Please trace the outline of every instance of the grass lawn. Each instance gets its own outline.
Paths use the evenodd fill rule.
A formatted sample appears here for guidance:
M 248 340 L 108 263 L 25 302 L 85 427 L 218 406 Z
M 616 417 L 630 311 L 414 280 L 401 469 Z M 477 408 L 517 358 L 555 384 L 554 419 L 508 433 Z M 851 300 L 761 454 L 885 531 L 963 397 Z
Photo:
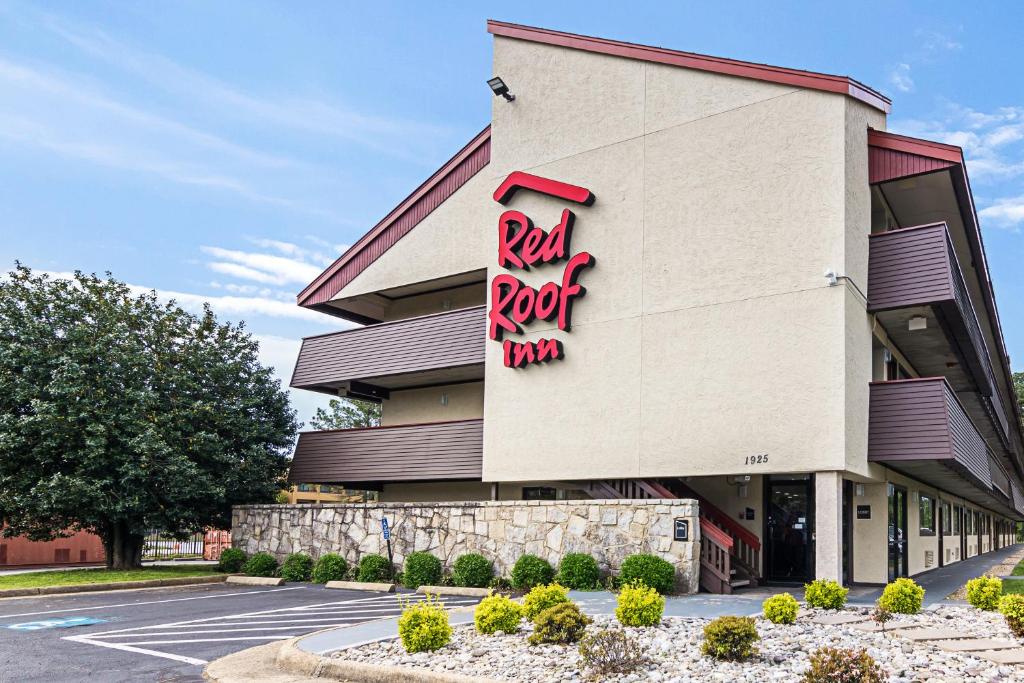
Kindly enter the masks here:
M 1003 594 L 1024 594 L 1024 579 L 1007 579 L 1002 582 L 1003 591 L 1002 589 Z
M 1017 576 L 1024 576 L 1024 559 L 1012 570 L 1011 574 Z
M 51 586 L 129 581 L 203 576 L 216 574 L 214 566 L 194 566 L 169 566 L 149 567 L 133 570 L 84 569 L 38 572 L 9 575 L 0 575 L 0 589 L 35 588 Z

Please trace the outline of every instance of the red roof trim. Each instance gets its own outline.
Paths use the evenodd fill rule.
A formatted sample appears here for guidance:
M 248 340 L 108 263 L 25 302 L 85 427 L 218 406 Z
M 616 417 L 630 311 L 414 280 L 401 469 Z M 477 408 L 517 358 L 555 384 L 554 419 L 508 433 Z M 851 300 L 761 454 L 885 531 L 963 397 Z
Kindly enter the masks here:
M 351 247 L 297 296 L 299 306 L 314 307 L 325 303 L 428 215 L 490 161 L 490 126 L 488 125 L 446 163 Z
M 868 146 L 923 156 L 948 162 L 962 165 L 964 161 L 961 148 L 953 145 L 869 129 L 868 134 Z
M 487 20 L 488 31 L 495 35 L 604 54 L 741 77 L 823 91 L 845 94 L 887 113 L 891 110 L 891 100 L 871 88 L 848 77 L 786 68 L 679 51 L 502 22 Z

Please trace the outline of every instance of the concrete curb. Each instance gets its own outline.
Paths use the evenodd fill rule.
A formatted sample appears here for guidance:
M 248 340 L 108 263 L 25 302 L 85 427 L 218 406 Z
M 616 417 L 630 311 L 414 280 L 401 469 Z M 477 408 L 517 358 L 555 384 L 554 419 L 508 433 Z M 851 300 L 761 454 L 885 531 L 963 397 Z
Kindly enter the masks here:
M 281 586 L 284 582 L 284 578 L 247 576 L 241 575 L 231 575 L 226 578 L 226 583 L 257 586 Z
M 324 587 L 328 589 L 339 589 L 369 591 L 391 593 L 395 592 L 396 587 L 395 583 L 373 582 L 343 581 L 328 581 Z
M 486 588 L 460 587 L 446 586 L 420 586 L 416 592 L 422 594 L 445 595 L 467 597 L 486 597 L 492 593 L 492 589 Z
M 46 587 L 0 590 L 0 599 L 6 598 L 42 595 L 65 594 L 119 590 L 176 586 L 199 585 L 225 582 L 227 577 L 223 575 L 186 577 L 119 582 L 62 585 Z

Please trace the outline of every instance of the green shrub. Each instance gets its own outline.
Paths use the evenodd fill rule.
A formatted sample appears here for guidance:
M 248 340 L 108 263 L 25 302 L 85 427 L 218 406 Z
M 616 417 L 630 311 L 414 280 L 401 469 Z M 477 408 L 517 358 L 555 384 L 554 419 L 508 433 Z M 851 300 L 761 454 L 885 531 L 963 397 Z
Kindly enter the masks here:
M 474 610 L 474 621 L 477 631 L 483 634 L 492 634 L 498 631 L 506 633 L 517 633 L 520 627 L 520 621 L 523 615 L 523 609 L 521 605 L 505 596 L 499 595 L 492 595 L 483 599 Z
M 336 581 L 345 580 L 349 569 L 348 564 L 344 558 L 335 553 L 327 553 L 318 558 L 313 568 L 311 576 L 313 583 L 325 584 L 329 581 Z
M 235 574 L 240 572 L 247 559 L 247 555 L 243 550 L 235 548 L 227 548 L 222 551 L 217 568 L 218 571 L 222 572 Z
M 669 562 L 657 556 L 646 554 L 634 554 L 624 560 L 621 567 L 620 578 L 622 585 L 633 583 L 640 581 L 662 594 L 672 593 L 675 586 L 675 567 Z
M 1024 595 L 1018 594 L 1006 594 L 1000 600 L 998 606 L 999 611 L 1004 617 L 1008 626 L 1013 634 L 1019 638 L 1024 638 Z
M 557 582 L 571 589 L 580 590 L 592 590 L 600 587 L 600 572 L 596 561 L 591 555 L 583 553 L 569 553 L 564 556 L 559 564 Z
M 523 599 L 523 615 L 532 622 L 539 613 L 557 604 L 569 602 L 566 588 L 553 582 L 552 584 L 535 586 Z
M 422 585 L 438 585 L 442 576 L 442 564 L 438 558 L 426 552 L 413 552 L 408 555 L 405 562 L 402 582 L 405 587 L 415 589 Z
M 413 603 L 407 602 L 403 603 L 403 610 L 398 622 L 399 635 L 405 651 L 412 653 L 437 650 L 449 642 L 452 634 L 452 629 L 449 623 L 448 614 L 441 603 L 437 601 L 436 596 L 427 595 L 425 600 Z
M 799 608 L 799 604 L 795 598 L 789 593 L 783 593 L 768 598 L 763 603 L 763 612 L 766 619 L 776 624 L 794 624 Z
M 866 651 L 838 648 L 822 647 L 810 655 L 810 667 L 803 677 L 803 683 L 834 683 L 838 681 L 847 681 L 853 683 L 882 683 L 887 679 L 882 669 Z
M 654 626 L 660 623 L 664 611 L 665 599 L 653 588 L 647 586 L 640 582 L 624 585 L 619 593 L 615 615 L 619 622 L 626 626 L 636 626 L 645 627 Z
M 545 560 L 534 555 L 527 554 L 520 557 L 514 565 L 510 576 L 512 584 L 515 588 L 525 590 L 540 585 L 546 585 L 553 580 L 554 572 L 550 564 Z
M 921 610 L 925 590 L 916 584 L 911 578 L 899 578 L 886 586 L 878 602 L 879 607 L 892 613 L 915 614 Z
M 493 563 L 481 555 L 472 553 L 462 555 L 455 560 L 452 572 L 452 579 L 455 586 L 472 587 L 487 587 L 494 575 Z
M 489 582 L 488 587 L 496 591 L 511 591 L 513 587 L 510 580 L 507 577 L 496 576 Z
M 565 644 L 577 642 L 582 636 L 587 625 L 592 624 L 592 619 L 582 613 L 577 604 L 570 602 L 564 602 L 548 608 L 539 613 L 534 619 L 535 629 L 528 639 L 531 645 L 547 643 L 558 644 Z
M 276 575 L 278 567 L 278 562 L 271 554 L 264 552 L 259 552 L 251 556 L 245 563 L 242 568 L 243 573 L 249 576 L 272 577 Z
M 981 576 L 968 581 L 966 585 L 968 603 L 981 610 L 992 611 L 998 608 L 999 599 L 1002 594 L 1002 580 L 998 578 L 989 576 Z
M 848 590 L 835 581 L 823 579 L 817 579 L 805 585 L 805 601 L 809 606 L 826 609 L 841 609 L 846 603 Z
M 356 579 L 361 582 L 383 582 L 392 579 L 392 568 L 387 558 L 376 554 L 362 556 L 359 563 Z
M 581 640 L 578 648 L 581 666 L 592 675 L 603 676 L 613 674 L 633 672 L 648 661 L 641 646 L 635 639 L 631 638 L 621 629 L 612 628 L 590 633 L 585 633 Z
M 310 580 L 313 568 L 313 560 L 309 555 L 302 553 L 294 553 L 287 556 L 280 568 L 279 575 L 288 582 L 302 582 Z
M 701 649 L 703 654 L 718 659 L 736 661 L 744 660 L 754 655 L 757 651 L 755 644 L 760 638 L 755 627 L 755 622 L 751 617 L 726 616 L 715 619 L 705 626 L 703 631 L 704 637 Z

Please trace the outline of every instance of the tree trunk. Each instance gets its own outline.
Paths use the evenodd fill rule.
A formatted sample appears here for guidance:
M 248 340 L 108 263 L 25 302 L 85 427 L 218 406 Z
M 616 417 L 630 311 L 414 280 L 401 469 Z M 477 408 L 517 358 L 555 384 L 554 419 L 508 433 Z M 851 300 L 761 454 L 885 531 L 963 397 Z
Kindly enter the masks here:
M 142 535 L 131 533 L 127 524 L 122 521 L 117 521 L 108 524 L 102 539 L 106 556 L 106 565 L 108 569 L 135 569 L 142 566 L 142 554 L 144 539 Z

